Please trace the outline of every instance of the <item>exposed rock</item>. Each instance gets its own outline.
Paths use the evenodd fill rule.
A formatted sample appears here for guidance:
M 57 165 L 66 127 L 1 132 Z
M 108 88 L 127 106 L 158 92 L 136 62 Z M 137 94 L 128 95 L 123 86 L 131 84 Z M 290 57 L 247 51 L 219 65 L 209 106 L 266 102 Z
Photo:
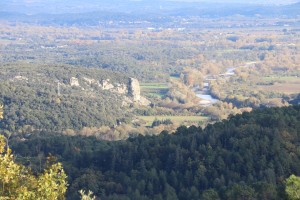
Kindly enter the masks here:
M 90 85 L 95 84 L 99 85 L 99 84 L 95 79 L 91 79 L 86 77 L 83 77 L 83 79 L 86 83 Z
M 141 98 L 140 93 L 140 85 L 138 80 L 134 78 L 130 78 L 129 82 L 128 93 L 129 96 L 133 97 L 133 101 L 138 102 L 140 99 Z
M 141 97 L 139 101 L 139 104 L 143 106 L 149 106 L 151 103 L 149 100 L 142 96 Z
M 105 79 L 107 80 L 102 80 L 102 84 L 101 85 L 103 90 L 110 90 L 114 88 L 114 84 L 113 86 L 110 82 L 110 79 Z
M 79 87 L 80 85 L 78 79 L 75 77 L 71 77 L 70 80 L 70 84 L 71 86 L 75 86 Z
M 128 93 L 128 90 L 126 85 L 124 84 L 117 84 L 117 85 L 114 90 L 116 92 L 120 94 L 124 94 Z
M 109 79 L 102 80 L 98 82 L 95 79 L 84 77 L 80 80 L 87 85 L 85 86 L 90 86 L 95 85 L 99 87 L 99 89 L 108 90 L 111 92 L 117 93 L 123 95 L 124 95 L 124 100 L 122 104 L 122 106 L 128 106 L 134 103 L 138 103 L 138 104 L 143 106 L 147 106 L 151 104 L 151 102 L 144 97 L 141 96 L 140 91 L 140 85 L 138 80 L 134 78 L 130 78 L 128 83 L 127 84 L 123 83 L 111 83 Z M 70 78 L 70 85 L 80 87 L 79 81 L 78 78 L 74 77 Z M 82 89 L 84 90 L 83 86 Z M 97 88 L 92 88 L 95 89 Z
M 133 101 L 129 98 L 126 96 L 124 96 L 124 99 L 122 103 L 122 107 L 131 105 L 132 103 L 133 105 Z
M 144 97 L 141 96 L 140 91 L 140 85 L 138 80 L 134 78 L 130 78 L 129 80 L 128 91 L 128 96 L 132 97 L 134 102 L 137 102 L 139 105 L 148 106 L 152 103 Z
M 16 76 L 11 80 L 14 81 L 28 81 L 28 78 L 24 76 Z

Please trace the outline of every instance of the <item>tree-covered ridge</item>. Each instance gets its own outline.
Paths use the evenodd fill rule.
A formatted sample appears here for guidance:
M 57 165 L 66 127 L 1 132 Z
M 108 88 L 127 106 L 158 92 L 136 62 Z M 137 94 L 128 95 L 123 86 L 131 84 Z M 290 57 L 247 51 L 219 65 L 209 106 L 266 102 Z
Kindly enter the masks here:
M 75 199 L 76 193 L 81 188 L 94 191 L 96 195 L 102 199 L 250 199 L 285 199 L 284 186 L 284 180 L 292 174 L 299 175 L 300 171 L 299 147 L 300 137 L 300 105 L 292 107 L 272 108 L 245 113 L 231 117 L 227 120 L 208 126 L 204 129 L 193 126 L 189 127 L 179 127 L 173 135 L 165 132 L 158 136 L 151 136 L 131 138 L 126 141 L 114 142 L 99 141 L 92 137 L 87 138 L 50 135 L 31 136 L 28 140 L 22 142 L 15 140 L 11 141 L 14 151 L 33 166 L 39 161 L 37 155 L 52 153 L 63 161 L 70 180 L 68 199 Z
M 7 65 L 0 67 L 0 96 L 3 101 L 4 107 L 4 120 L 1 121 L 1 128 L 9 131 L 13 133 L 22 133 L 33 129 L 42 130 L 62 131 L 68 129 L 78 130 L 84 127 L 98 127 L 102 125 L 113 125 L 125 118 L 130 117 L 125 112 L 126 109 L 122 108 L 122 104 L 126 95 L 102 89 L 101 81 L 105 81 L 112 85 L 122 84 L 127 85 L 129 78 L 124 75 L 100 69 L 84 69 L 76 67 L 64 66 L 21 64 Z M 75 79 L 74 83 L 70 82 L 72 78 Z

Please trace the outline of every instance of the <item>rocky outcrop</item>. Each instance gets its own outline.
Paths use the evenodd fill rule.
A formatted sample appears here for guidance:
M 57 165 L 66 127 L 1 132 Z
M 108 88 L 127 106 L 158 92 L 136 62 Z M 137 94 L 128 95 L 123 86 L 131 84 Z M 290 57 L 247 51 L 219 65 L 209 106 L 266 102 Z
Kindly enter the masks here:
M 28 81 L 28 78 L 24 76 L 16 76 L 15 75 L 14 80 L 23 81 Z
M 94 79 L 89 78 L 85 77 L 83 77 L 84 82 L 85 82 L 89 85 L 90 85 L 94 84 L 99 85 L 98 81 L 97 81 Z
M 124 96 L 122 103 L 122 107 L 125 107 L 130 105 L 134 103 L 133 102 L 128 96 Z
M 70 85 L 73 86 L 79 87 L 80 86 L 78 78 L 74 77 L 71 77 L 70 80 Z
M 87 89 L 92 86 L 100 87 L 98 88 L 101 90 L 108 90 L 112 92 L 124 95 L 124 98 L 123 105 L 130 105 L 133 103 L 137 103 L 140 105 L 148 106 L 152 103 L 144 97 L 142 97 L 140 93 L 141 93 L 140 85 L 138 80 L 134 78 L 129 78 L 129 80 L 127 84 L 123 83 L 111 83 L 110 79 L 107 79 L 98 81 L 94 79 L 85 77 L 84 76 L 81 80 L 82 85 L 79 84 L 79 82 L 78 78 L 74 77 L 70 78 L 70 85 L 73 86 L 82 87 L 82 89 Z M 96 88 L 91 89 L 92 90 Z
M 149 106 L 151 103 L 149 100 L 142 96 L 141 97 L 139 101 L 139 104 L 145 106 Z
M 141 91 L 140 89 L 140 85 L 138 80 L 134 78 L 130 78 L 129 80 L 128 91 L 128 96 L 132 97 L 133 101 L 133 102 L 137 102 L 140 105 L 147 106 L 151 104 L 151 102 L 144 97 L 141 96 L 140 91 Z
M 102 80 L 102 81 L 101 85 L 103 90 L 110 90 L 114 88 L 114 85 L 110 83 L 110 79 L 105 79 L 107 80 Z
M 118 85 L 114 88 L 114 92 L 116 92 L 120 94 L 127 94 L 128 93 L 128 89 L 126 85 L 127 84 L 116 84 Z
M 140 99 L 141 98 L 140 93 L 140 85 L 138 80 L 134 78 L 130 78 L 129 82 L 128 93 L 129 96 L 133 97 L 133 101 L 136 102 L 138 102 Z

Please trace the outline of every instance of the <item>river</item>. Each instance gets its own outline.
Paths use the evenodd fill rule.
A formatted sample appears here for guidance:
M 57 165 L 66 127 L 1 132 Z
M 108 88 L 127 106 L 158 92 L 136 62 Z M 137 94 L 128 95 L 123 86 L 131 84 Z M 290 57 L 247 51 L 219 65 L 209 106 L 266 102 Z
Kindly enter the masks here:
M 209 106 L 213 104 L 218 102 L 219 100 L 215 98 L 212 97 L 209 91 L 209 82 L 205 82 L 204 85 L 204 87 L 200 90 L 199 91 L 199 87 L 195 89 L 196 96 L 200 98 L 201 99 L 199 103 L 201 104 L 199 105 L 205 106 Z
M 213 76 L 207 76 L 204 81 L 204 87 L 200 90 L 199 91 L 199 86 L 194 88 L 194 90 L 196 94 L 196 96 L 200 98 L 200 105 L 205 106 L 209 106 L 221 100 L 215 98 L 211 96 L 209 88 L 210 87 L 209 82 L 217 79 L 213 78 L 211 77 Z M 237 67 L 231 67 L 227 68 L 225 73 L 217 75 L 217 77 L 223 76 L 224 77 L 229 77 L 235 75 L 235 71 L 237 68 L 244 67 L 248 67 L 251 65 L 257 63 L 255 62 L 249 62 L 245 64 L 245 65 Z

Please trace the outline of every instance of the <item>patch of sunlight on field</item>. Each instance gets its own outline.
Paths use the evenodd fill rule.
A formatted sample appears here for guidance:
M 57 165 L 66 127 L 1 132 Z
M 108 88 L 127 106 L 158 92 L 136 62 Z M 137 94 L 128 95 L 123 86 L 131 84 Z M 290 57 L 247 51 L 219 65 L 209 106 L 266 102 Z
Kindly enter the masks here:
M 293 94 L 300 93 L 300 84 L 295 84 L 297 83 L 293 84 L 286 83 L 280 84 L 278 82 L 278 84 L 267 86 L 262 86 L 259 88 L 265 91 L 271 91 L 287 94 Z
M 188 122 L 204 122 L 208 121 L 209 118 L 204 116 L 138 116 L 136 117 L 142 120 L 146 121 L 147 125 L 147 126 L 151 126 L 152 122 L 155 120 L 164 120 L 168 119 L 172 121 L 173 122 L 181 123 Z
M 300 82 L 300 77 L 294 76 L 270 76 L 268 77 L 264 77 L 263 80 L 268 81 L 283 81 L 294 82 L 298 81 L 296 82 Z
M 146 96 L 161 97 L 162 97 L 168 92 L 169 88 L 169 87 L 167 83 L 142 83 L 140 84 L 141 88 L 141 92 Z

